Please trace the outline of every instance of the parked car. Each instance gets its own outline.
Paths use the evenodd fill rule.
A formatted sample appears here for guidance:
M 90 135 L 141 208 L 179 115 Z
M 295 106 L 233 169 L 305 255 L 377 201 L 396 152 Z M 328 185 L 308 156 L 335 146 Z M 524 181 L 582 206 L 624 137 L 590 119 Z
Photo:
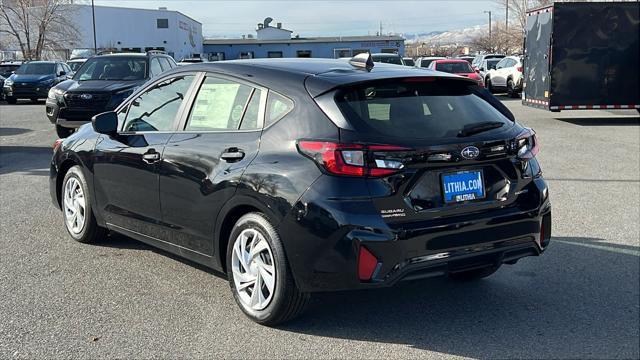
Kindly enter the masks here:
M 56 61 L 32 61 L 23 64 L 10 76 L 4 82 L 3 90 L 6 101 L 11 104 L 15 104 L 18 99 L 30 99 L 33 103 L 42 98 L 46 98 L 50 88 L 63 81 L 68 79 L 71 70 L 64 62 Z
M 2 89 L 4 85 L 5 78 L 1 75 L 0 76 L 0 89 Z M 2 91 L 0 91 L 0 100 L 4 100 L 4 92 Z
M 73 73 L 74 73 L 85 63 L 87 59 L 85 58 L 78 58 L 74 59 L 71 59 L 67 61 L 67 65 L 69 66 Z
M 23 61 L 5 61 L 1 63 L 0 64 L 0 75 L 4 77 L 5 79 L 11 76 L 23 63 Z
M 200 63 L 207 62 L 202 58 L 185 58 L 176 64 L 180 66 L 193 64 L 196 63 Z
M 412 67 L 415 66 L 415 62 L 413 58 L 409 57 L 404 57 L 402 58 L 404 66 L 408 66 Z
M 430 69 L 454 74 L 465 77 L 469 78 L 475 81 L 479 86 L 484 87 L 483 79 L 472 69 L 470 64 L 466 60 L 460 59 L 443 59 L 441 60 L 436 60 L 432 61 L 429 67 Z
M 90 121 L 92 116 L 102 112 L 114 109 L 138 87 L 149 79 L 159 75 L 164 71 L 174 69 L 177 65 L 171 56 L 159 53 L 152 52 L 147 54 L 143 53 L 122 53 L 96 56 L 89 58 L 86 62 L 71 79 L 60 84 L 50 90 L 47 98 L 45 110 L 48 118 L 55 125 L 58 136 L 63 137 L 69 136 L 76 128 Z
M 484 81 L 489 70 L 494 69 L 495 69 L 496 66 L 498 62 L 500 62 L 501 58 L 494 58 L 490 59 L 487 59 L 483 60 L 481 64 L 475 69 L 476 71 Z
M 380 63 L 384 63 L 398 65 L 404 65 L 402 58 L 398 55 L 397 54 L 383 53 L 377 53 L 375 54 L 371 54 L 371 56 L 373 60 L 373 62 Z
M 420 57 L 416 59 L 415 63 L 415 67 L 422 68 L 428 68 L 432 61 L 436 60 L 445 59 L 444 57 Z
M 475 71 L 479 67 L 483 60 L 488 59 L 501 59 L 505 57 L 505 55 L 503 54 L 480 54 L 476 55 L 471 64 Z
M 491 92 L 502 91 L 506 91 L 510 97 L 518 97 L 522 90 L 523 76 L 523 64 L 520 56 L 509 56 L 500 60 L 496 65 L 495 69 L 489 70 L 485 77 L 486 88 Z
M 514 264 L 522 257 L 541 255 L 551 239 L 551 211 L 547 187 L 536 158 L 539 148 L 535 133 L 517 123 L 508 108 L 473 81 L 455 75 L 373 62 L 358 55 L 351 62 L 329 59 L 252 59 L 207 63 L 175 68 L 144 84 L 113 111 L 102 113 L 70 137 L 56 141 L 50 171 L 50 191 L 54 204 L 62 209 L 63 225 L 74 240 L 85 243 L 100 241 L 108 231 L 121 233 L 219 271 L 226 272 L 235 301 L 249 318 L 266 326 L 280 323 L 299 315 L 313 292 L 387 287 L 405 281 L 445 274 L 460 281 L 483 278 L 495 272 L 503 263 Z

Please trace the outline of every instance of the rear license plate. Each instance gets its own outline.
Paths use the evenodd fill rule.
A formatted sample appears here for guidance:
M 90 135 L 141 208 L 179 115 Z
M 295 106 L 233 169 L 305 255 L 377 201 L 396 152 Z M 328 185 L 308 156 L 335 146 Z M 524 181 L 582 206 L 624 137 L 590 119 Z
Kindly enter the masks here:
M 465 171 L 443 174 L 442 178 L 443 192 L 445 203 L 453 203 L 480 199 L 485 197 L 483 177 L 482 171 Z

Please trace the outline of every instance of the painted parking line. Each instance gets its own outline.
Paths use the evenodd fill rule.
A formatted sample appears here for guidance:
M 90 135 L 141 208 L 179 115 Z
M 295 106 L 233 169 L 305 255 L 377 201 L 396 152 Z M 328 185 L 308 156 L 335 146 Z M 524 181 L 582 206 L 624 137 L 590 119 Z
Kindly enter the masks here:
M 640 257 L 640 250 L 626 249 L 622 249 L 611 246 L 593 244 L 585 243 L 571 242 L 560 240 L 551 240 L 554 242 L 562 243 L 564 244 L 581 246 L 595 249 L 613 252 L 623 254 L 635 256 Z

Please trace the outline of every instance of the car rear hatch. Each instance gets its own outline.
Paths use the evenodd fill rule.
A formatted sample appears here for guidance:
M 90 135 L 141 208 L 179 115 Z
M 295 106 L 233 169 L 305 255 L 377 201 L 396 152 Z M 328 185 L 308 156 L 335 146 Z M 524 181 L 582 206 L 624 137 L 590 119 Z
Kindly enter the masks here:
M 369 167 L 367 181 L 372 200 L 386 223 L 399 234 L 399 239 L 417 238 L 436 232 L 439 237 L 430 237 L 425 250 L 424 241 L 417 242 L 413 253 L 421 255 L 428 251 L 475 244 L 489 241 L 489 235 L 484 236 L 481 228 L 501 226 L 502 238 L 511 238 L 523 232 L 537 232 L 539 227 L 526 212 L 535 209 L 540 203 L 539 192 L 531 180 L 540 172 L 534 157 L 538 149 L 534 133 L 509 119 L 510 114 L 489 104 L 481 95 L 483 91 L 465 80 L 442 77 L 421 77 L 381 80 L 352 84 L 335 89 L 332 95 L 348 126 L 341 127 L 340 141 L 344 150 L 363 148 L 363 163 Z M 348 153 L 347 163 L 358 156 Z

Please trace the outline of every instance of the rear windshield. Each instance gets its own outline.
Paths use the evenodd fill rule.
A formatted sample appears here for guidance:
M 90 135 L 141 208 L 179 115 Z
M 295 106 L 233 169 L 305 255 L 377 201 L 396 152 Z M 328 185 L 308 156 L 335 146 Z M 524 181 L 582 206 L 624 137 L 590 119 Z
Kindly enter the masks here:
M 403 65 L 400 57 L 392 56 L 382 56 L 378 57 L 374 56 L 372 58 L 374 62 L 387 63 L 392 64 Z
M 55 73 L 55 63 L 28 63 L 20 66 L 15 72 L 16 74 L 37 75 L 44 75 L 51 74 Z
M 436 70 L 451 73 L 470 73 L 474 71 L 471 68 L 469 63 L 465 61 L 466 62 L 448 62 L 436 63 Z
M 90 80 L 142 80 L 146 78 L 147 69 L 145 57 L 132 57 L 110 56 L 108 57 L 97 57 L 89 59 L 85 63 L 74 75 L 74 79 L 79 81 Z
M 414 66 L 415 64 L 413 59 L 405 59 L 403 60 L 405 65 L 410 66 Z
M 465 81 L 446 79 L 428 79 L 431 81 L 418 81 L 411 78 L 404 80 L 395 80 L 369 83 L 342 89 L 336 94 L 336 102 L 344 115 L 357 131 L 395 137 L 416 138 L 439 138 L 456 137 L 465 126 L 490 121 L 504 122 L 505 126 L 512 124 L 510 120 L 478 95 L 478 88 Z

